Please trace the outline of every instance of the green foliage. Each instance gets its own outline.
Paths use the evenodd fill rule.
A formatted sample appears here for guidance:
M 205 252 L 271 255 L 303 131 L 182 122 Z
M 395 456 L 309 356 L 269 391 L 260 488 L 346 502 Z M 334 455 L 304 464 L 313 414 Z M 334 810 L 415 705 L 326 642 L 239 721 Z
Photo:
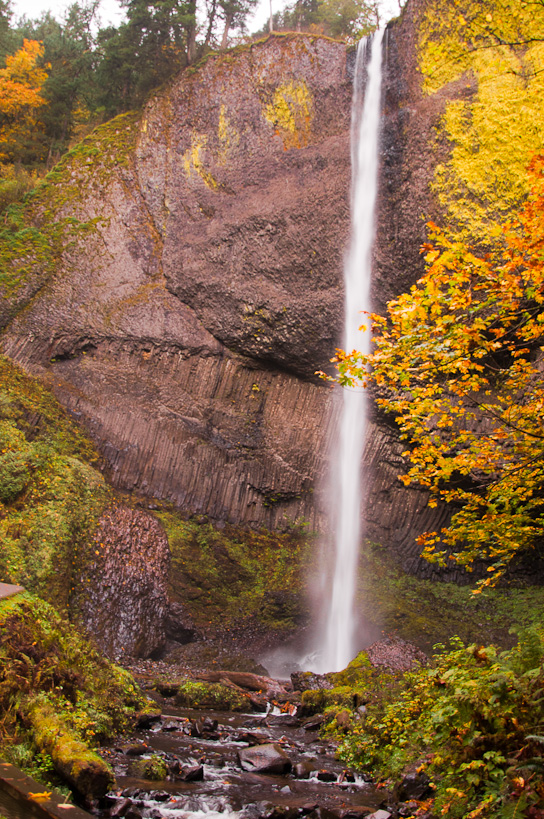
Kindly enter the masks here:
M 113 738 L 119 731 L 126 730 L 133 724 L 136 714 L 147 706 L 129 673 L 105 660 L 48 604 L 25 592 L 0 602 L 0 745 L 3 755 L 18 764 L 22 761 L 35 772 L 42 765 L 44 774 L 48 772 L 49 761 L 34 750 L 29 752 L 33 738 L 32 717 L 38 703 L 43 717 L 48 708 L 77 741 L 93 745 Z
M 5 358 L 0 358 L 0 538 L 2 545 L 0 556 L 0 578 L 5 581 L 19 583 L 61 606 L 68 606 L 73 578 L 80 571 L 98 517 L 108 500 L 108 493 L 103 478 L 90 464 L 97 456 L 93 446 L 64 412 L 47 389 L 25 375 Z
M 293 629 L 306 615 L 304 600 L 304 574 L 310 555 L 310 538 L 298 532 L 282 534 L 278 533 L 247 531 L 228 526 L 221 530 L 214 529 L 211 524 L 185 520 L 173 512 L 160 512 L 158 516 L 166 530 L 172 555 L 170 581 L 172 597 L 188 606 L 196 621 L 200 626 L 215 625 L 229 626 L 253 616 L 269 628 L 284 630 Z
M 380 20 L 379 3 L 365 0 L 297 0 L 297 2 L 286 5 L 284 9 L 274 16 L 274 28 L 278 30 L 290 30 L 318 32 L 332 37 L 346 39 L 350 43 L 358 40 L 375 30 Z
M 34 188 L 37 183 L 38 179 L 36 174 L 20 167 L 0 165 L 0 213 L 4 212 L 9 205 L 19 202 L 22 198 Z
M 541 755 L 540 741 L 533 736 L 540 733 L 544 723 L 543 673 L 544 634 L 541 628 L 521 633 L 518 645 L 506 652 L 498 652 L 494 647 L 466 646 L 457 638 L 452 639 L 450 649 L 434 656 L 432 665 L 406 675 L 401 687 L 377 690 L 362 720 L 351 729 L 341 748 L 341 757 L 349 763 L 379 772 L 379 776 L 397 779 L 408 765 L 425 770 L 434 782 L 436 797 L 433 810 L 449 817 L 501 817 L 522 798 L 525 806 L 533 805 L 542 806 L 544 798 L 542 779 L 531 775 L 528 770 Z
M 414 643 L 428 653 L 436 642 L 447 642 L 451 634 L 458 634 L 465 642 L 490 641 L 508 649 L 513 643 L 512 629 L 537 625 L 541 622 L 541 613 L 544 609 L 544 588 L 540 586 L 528 586 L 504 583 L 498 588 L 489 588 L 475 596 L 471 586 L 422 579 L 405 573 L 398 566 L 397 557 L 388 553 L 385 548 L 372 544 L 366 544 L 360 559 L 358 576 L 357 607 L 366 623 L 375 628 L 377 634 L 382 630 Z

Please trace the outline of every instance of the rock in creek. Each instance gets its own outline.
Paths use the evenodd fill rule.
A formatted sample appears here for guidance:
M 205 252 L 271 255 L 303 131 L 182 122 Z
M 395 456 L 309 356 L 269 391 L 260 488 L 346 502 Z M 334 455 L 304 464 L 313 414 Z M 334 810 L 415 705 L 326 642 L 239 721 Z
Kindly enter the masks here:
M 418 800 L 422 800 L 430 796 L 433 792 L 430 786 L 430 778 L 424 773 L 412 773 L 406 775 L 403 779 L 397 786 L 395 790 L 395 798 L 401 802 L 408 801 L 413 799 Z
M 281 774 L 288 773 L 292 767 L 290 759 L 280 746 L 275 743 L 268 743 L 244 749 L 238 750 L 238 760 L 243 770 L 253 772 L 276 774 Z
M 334 687 L 333 685 L 326 675 L 316 674 L 312 672 L 296 672 L 291 674 L 291 682 L 294 690 L 301 692 L 308 690 L 326 689 L 330 690 Z
M 310 777 L 311 773 L 319 769 L 319 765 L 318 761 L 314 758 L 310 759 L 306 759 L 299 762 L 294 766 L 294 773 L 296 777 L 302 779 L 306 779 Z

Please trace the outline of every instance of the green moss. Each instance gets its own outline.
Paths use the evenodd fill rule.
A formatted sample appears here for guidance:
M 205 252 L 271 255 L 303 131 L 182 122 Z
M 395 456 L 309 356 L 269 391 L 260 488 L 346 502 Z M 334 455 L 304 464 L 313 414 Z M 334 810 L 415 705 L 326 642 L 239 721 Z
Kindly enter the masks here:
M 130 775 L 153 781 L 160 781 L 165 780 L 168 774 L 168 769 L 165 760 L 155 755 L 149 758 L 133 760 L 130 765 Z
M 100 798 L 115 785 L 113 772 L 97 753 L 75 737 L 73 733 L 55 713 L 45 699 L 41 696 L 28 703 L 27 708 L 28 719 L 32 727 L 34 741 L 38 749 L 50 756 L 54 769 L 80 794 L 88 799 Z
M 19 583 L 62 607 L 69 607 L 73 579 L 80 571 L 87 554 L 98 518 L 109 499 L 109 492 L 101 475 L 91 464 L 99 458 L 91 443 L 67 415 L 47 389 L 4 358 L 0 357 L 0 538 L 3 547 L 0 553 L 0 580 L 7 582 Z
M 32 761 L 45 753 L 52 761 L 57 772 L 73 785 L 78 780 L 78 790 L 85 791 L 85 764 L 89 769 L 106 771 L 89 749 L 98 743 L 111 739 L 118 733 L 132 727 L 139 713 L 148 704 L 128 673 L 103 659 L 50 605 L 25 592 L 0 601 L 0 753 L 15 764 L 23 763 L 35 773 Z M 33 749 L 32 756 L 27 752 L 28 747 Z
M 167 531 L 171 553 L 170 589 L 172 598 L 183 603 L 188 607 L 199 626 L 218 625 L 229 627 L 249 618 L 256 618 L 269 629 L 286 631 L 294 628 L 308 616 L 304 596 L 306 570 L 311 554 L 311 538 L 300 532 L 278 534 L 265 531 L 248 531 L 229 526 L 217 531 L 211 524 L 184 520 L 182 516 L 173 512 L 162 512 L 157 515 Z
M 302 705 L 306 714 L 326 713 L 329 718 L 329 733 L 334 731 L 339 727 L 334 721 L 337 714 L 343 709 L 353 711 L 373 697 L 373 692 L 383 686 L 388 685 L 393 678 L 392 673 L 373 667 L 367 655 L 364 651 L 358 654 L 343 671 L 325 675 L 333 687 L 329 689 L 310 689 L 302 693 Z
M 227 711 L 246 711 L 250 708 L 247 697 L 231 688 L 220 683 L 209 683 L 187 680 L 179 684 L 176 696 L 176 703 L 187 708 Z
M 458 82 L 460 99 L 448 101 L 437 134 L 438 145 L 449 145 L 449 160 L 437 164 L 433 185 L 434 191 L 451 227 L 459 230 L 466 239 L 492 245 L 500 233 L 499 228 L 519 206 L 528 192 L 526 168 L 531 156 L 544 150 L 544 134 L 540 125 L 544 112 L 544 46 L 541 35 L 544 24 L 544 7 L 515 0 L 496 0 L 483 4 L 463 2 L 453 4 L 445 0 L 440 0 L 425 11 L 420 22 L 419 37 L 419 66 L 424 79 L 424 89 L 429 94 L 436 94 L 449 83 Z
M 20 311 L 33 296 L 59 269 L 61 256 L 64 268 L 69 263 L 66 251 L 91 235 L 95 235 L 103 218 L 78 218 L 78 212 L 85 213 L 84 204 L 90 190 L 104 190 L 121 168 L 129 166 L 138 133 L 138 115 L 132 112 L 123 115 L 101 126 L 65 155 L 50 173 L 25 198 L 24 202 L 8 207 L 0 231 L 0 294 L 5 301 L 2 319 L 5 323 Z
M 48 217 L 58 216 L 60 210 L 68 204 L 85 198 L 89 189 L 101 189 L 117 175 L 120 168 L 127 168 L 131 166 L 133 152 L 139 132 L 140 120 L 140 112 L 129 112 L 119 116 L 100 126 L 64 155 L 60 161 L 28 198 L 29 205 L 36 216 L 40 215 Z

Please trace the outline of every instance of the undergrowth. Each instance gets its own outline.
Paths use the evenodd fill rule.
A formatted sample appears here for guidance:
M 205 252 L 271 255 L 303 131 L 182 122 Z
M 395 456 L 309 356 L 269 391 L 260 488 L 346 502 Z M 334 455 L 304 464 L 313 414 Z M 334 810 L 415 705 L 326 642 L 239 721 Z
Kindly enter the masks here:
M 25 592 L 0 602 L 0 748 L 2 756 L 42 780 L 50 778 L 52 771 L 51 759 L 36 747 L 33 737 L 31 712 L 38 702 L 41 708 L 49 707 L 56 717 L 75 737 L 91 747 L 111 739 L 120 732 L 132 727 L 137 713 L 149 707 L 128 672 L 107 661 L 66 621 L 48 604 Z
M 524 817 L 541 817 L 544 806 L 544 670 L 544 629 L 533 627 L 520 633 L 518 645 L 506 651 L 474 644 L 467 646 L 458 638 L 452 639 L 448 650 L 439 645 L 430 665 L 405 675 L 402 680 L 373 688 L 364 714 L 354 719 L 340 747 L 341 758 L 357 768 L 372 772 L 391 786 L 408 770 L 426 773 L 430 779 L 431 798 L 421 805 L 414 804 L 410 816 L 422 815 L 430 809 L 433 815 L 457 819 Z

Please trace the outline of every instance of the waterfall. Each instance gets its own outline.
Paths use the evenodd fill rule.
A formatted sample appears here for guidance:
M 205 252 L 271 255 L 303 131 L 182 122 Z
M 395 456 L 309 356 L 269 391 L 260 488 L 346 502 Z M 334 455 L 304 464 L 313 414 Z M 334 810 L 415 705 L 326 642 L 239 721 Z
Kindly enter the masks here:
M 383 28 L 358 45 L 352 105 L 351 137 L 352 169 L 351 242 L 344 268 L 345 288 L 345 328 L 344 347 L 346 351 L 358 350 L 364 353 L 369 352 L 370 326 L 365 333 L 358 330 L 366 321 L 361 312 L 369 309 L 371 268 L 371 254 L 375 230 L 374 220 L 377 189 L 381 88 L 381 73 Z M 353 607 L 357 580 L 357 569 L 361 528 L 360 500 L 361 496 L 361 465 L 366 429 L 366 401 L 362 387 L 344 388 L 337 470 L 338 480 L 335 538 L 335 561 L 330 604 L 323 650 L 319 661 L 320 671 L 339 671 L 349 663 L 354 653 Z M 362 82 L 366 67 L 366 82 Z

